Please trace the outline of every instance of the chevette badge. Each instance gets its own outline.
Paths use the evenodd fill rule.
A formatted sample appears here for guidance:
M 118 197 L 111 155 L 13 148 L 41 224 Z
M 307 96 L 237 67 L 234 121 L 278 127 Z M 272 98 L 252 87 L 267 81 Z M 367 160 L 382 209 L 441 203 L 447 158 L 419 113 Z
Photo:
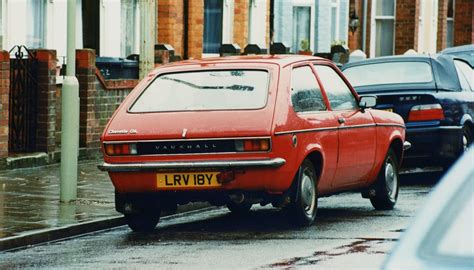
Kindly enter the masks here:
M 136 129 L 132 129 L 128 130 L 124 129 L 118 130 L 114 130 L 112 129 L 107 132 L 110 134 L 136 134 L 138 133 Z
M 185 138 L 187 133 L 187 129 L 186 128 L 182 130 L 182 138 Z

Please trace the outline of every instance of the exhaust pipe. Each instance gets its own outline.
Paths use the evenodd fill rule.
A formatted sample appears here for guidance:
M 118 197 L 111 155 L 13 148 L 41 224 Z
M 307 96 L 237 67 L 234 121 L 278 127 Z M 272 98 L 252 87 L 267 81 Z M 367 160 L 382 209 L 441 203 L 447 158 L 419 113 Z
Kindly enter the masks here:
M 245 195 L 243 193 L 239 192 L 237 193 L 233 193 L 229 194 L 229 198 L 232 202 L 236 204 L 240 204 L 244 202 L 245 200 Z

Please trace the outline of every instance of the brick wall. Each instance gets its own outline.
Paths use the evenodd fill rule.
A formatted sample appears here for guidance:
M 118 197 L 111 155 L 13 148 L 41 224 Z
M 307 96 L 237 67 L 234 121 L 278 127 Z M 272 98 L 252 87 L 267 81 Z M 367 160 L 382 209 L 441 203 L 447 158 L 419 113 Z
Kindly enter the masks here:
M 396 3 L 395 30 L 395 54 L 402 54 L 410 49 L 418 49 L 418 32 L 419 16 L 419 12 L 420 0 L 397 0 Z
M 159 0 L 158 3 L 158 37 L 157 44 L 164 43 L 172 45 L 175 50 L 175 55 L 183 55 L 183 48 L 184 36 L 183 27 L 184 29 L 183 20 L 184 18 L 183 1 L 169 0 Z
M 351 0 L 349 6 L 349 16 L 351 16 L 351 13 L 355 11 L 355 13 L 359 18 L 359 26 L 355 32 L 353 33 L 349 31 L 348 46 L 351 52 L 358 49 L 362 49 L 362 33 L 363 23 L 365 22 L 365 18 L 363 18 L 363 10 L 362 1 L 358 0 Z
M 10 57 L 8 51 L 0 51 L 0 157 L 7 157 L 8 153 L 9 119 L 9 99 L 10 77 Z M 0 168 L 3 166 L 0 164 Z
M 438 14 L 437 41 L 437 50 L 439 51 L 445 48 L 446 48 L 447 34 L 447 20 L 448 4 L 448 0 L 438 0 Z
M 372 4 L 372 0 L 367 0 L 367 19 L 363 18 L 363 23 L 365 23 L 366 27 L 366 49 L 364 53 L 368 56 L 370 56 L 371 44 L 370 45 L 371 39 L 371 20 Z
M 249 6 L 249 0 L 235 0 L 234 7 L 234 25 L 233 30 L 234 28 L 234 43 L 237 43 L 243 50 L 248 43 L 248 38 Z
M 95 51 L 90 49 L 76 50 L 76 57 L 77 65 L 76 72 L 79 83 L 80 109 L 80 148 L 86 148 L 90 152 L 86 155 L 93 155 L 98 153 L 97 151 L 100 147 L 100 136 L 109 119 L 136 83 L 129 84 L 130 80 L 114 80 L 113 85 L 121 89 L 107 89 L 102 83 L 97 76 L 95 61 L 96 58 Z
M 57 63 L 55 50 L 41 50 L 43 49 L 33 51 L 38 61 L 38 69 L 37 78 L 38 82 L 37 111 L 37 121 L 36 144 L 36 150 L 48 153 L 53 153 L 56 149 L 55 141 L 56 123 L 56 69 Z
M 471 0 L 455 0 L 454 29 L 454 46 L 464 45 L 469 44 L 474 44 L 474 33 L 473 29 L 474 21 L 474 2 Z
M 189 2 L 188 27 L 188 58 L 200 59 L 202 57 L 203 47 L 203 41 L 204 19 L 204 0 L 194 0 Z

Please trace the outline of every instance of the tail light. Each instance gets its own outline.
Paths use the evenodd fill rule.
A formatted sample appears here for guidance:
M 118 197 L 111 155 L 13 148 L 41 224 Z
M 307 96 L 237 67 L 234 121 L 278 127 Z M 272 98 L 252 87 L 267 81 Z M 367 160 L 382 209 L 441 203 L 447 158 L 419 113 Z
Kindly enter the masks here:
M 106 154 L 110 156 L 127 155 L 137 155 L 137 147 L 135 143 L 129 144 L 131 143 L 104 143 L 104 149 Z
M 266 152 L 270 150 L 270 139 L 246 139 L 242 140 L 236 140 L 235 143 L 235 148 L 237 152 L 250 152 L 261 151 Z
M 440 104 L 426 104 L 424 105 L 417 105 L 412 107 L 409 113 L 408 121 L 422 121 L 437 120 L 441 120 L 445 119 L 443 110 Z

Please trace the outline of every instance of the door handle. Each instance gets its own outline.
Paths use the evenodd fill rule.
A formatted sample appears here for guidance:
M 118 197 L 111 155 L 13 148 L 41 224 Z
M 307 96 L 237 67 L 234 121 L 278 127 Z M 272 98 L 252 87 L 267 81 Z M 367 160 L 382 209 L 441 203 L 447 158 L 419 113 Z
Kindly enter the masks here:
M 340 124 L 344 124 L 345 123 L 345 119 L 341 117 L 338 119 L 338 121 Z

